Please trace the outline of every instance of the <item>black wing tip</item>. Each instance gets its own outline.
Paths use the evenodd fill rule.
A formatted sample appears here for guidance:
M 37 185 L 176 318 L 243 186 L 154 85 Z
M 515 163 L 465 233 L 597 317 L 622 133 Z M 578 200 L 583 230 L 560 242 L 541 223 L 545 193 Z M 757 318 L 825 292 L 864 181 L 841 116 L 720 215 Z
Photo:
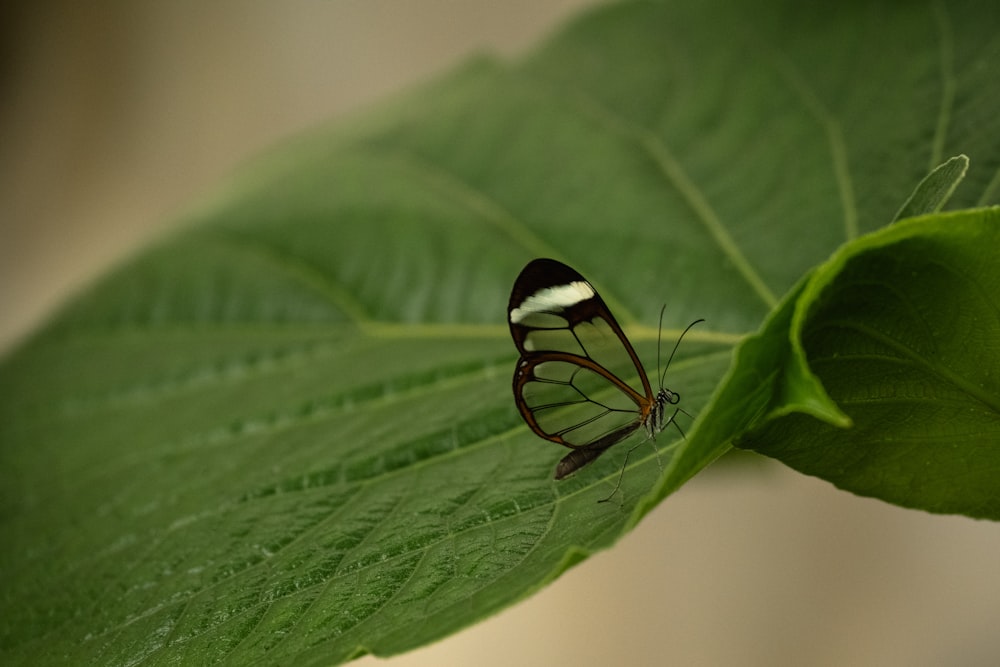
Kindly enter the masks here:
M 508 304 L 508 318 L 511 311 L 521 305 L 525 299 L 541 290 L 555 286 L 567 284 L 578 281 L 586 282 L 585 278 L 572 268 L 557 260 L 546 258 L 536 258 L 528 263 L 521 271 L 514 282 Z
M 554 259 L 542 257 L 540 258 L 536 258 L 527 263 L 521 273 L 531 270 L 544 270 L 560 268 L 570 268 L 564 263 Z
M 522 285 L 529 286 L 534 289 L 572 282 L 586 280 L 579 272 L 562 262 L 549 258 L 537 258 L 532 260 L 523 268 L 515 281 L 515 285 Z

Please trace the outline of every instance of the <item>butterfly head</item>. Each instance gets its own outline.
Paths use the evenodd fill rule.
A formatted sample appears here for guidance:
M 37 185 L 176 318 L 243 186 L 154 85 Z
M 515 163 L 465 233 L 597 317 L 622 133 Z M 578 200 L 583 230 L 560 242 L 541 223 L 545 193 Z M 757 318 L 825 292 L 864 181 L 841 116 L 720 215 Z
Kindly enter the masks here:
M 676 392 L 674 392 L 662 386 L 657 393 L 656 401 L 662 405 L 670 404 L 671 405 L 676 405 L 680 400 L 680 395 Z

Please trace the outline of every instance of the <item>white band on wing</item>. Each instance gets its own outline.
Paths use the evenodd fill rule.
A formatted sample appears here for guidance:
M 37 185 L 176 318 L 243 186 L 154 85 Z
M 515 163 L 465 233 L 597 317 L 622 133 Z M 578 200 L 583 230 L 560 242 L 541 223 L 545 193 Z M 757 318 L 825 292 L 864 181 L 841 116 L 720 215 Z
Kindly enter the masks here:
M 544 288 L 526 298 L 518 307 L 510 310 L 510 322 L 516 324 L 535 313 L 558 313 L 583 301 L 593 298 L 596 294 L 594 289 L 587 281 L 575 281 L 571 283 Z

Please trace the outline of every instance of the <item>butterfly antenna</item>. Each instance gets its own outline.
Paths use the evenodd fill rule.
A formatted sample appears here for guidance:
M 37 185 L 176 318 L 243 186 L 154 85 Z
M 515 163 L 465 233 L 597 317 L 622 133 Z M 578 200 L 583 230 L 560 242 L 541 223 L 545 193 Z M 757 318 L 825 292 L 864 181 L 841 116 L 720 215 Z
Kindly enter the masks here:
M 666 364 L 660 373 L 660 355 L 662 336 L 662 321 L 666 307 L 664 303 L 660 313 L 658 332 L 657 359 L 657 367 L 660 374 L 660 385 L 662 389 L 666 372 L 669 367 L 682 339 L 693 326 L 705 320 L 700 318 L 689 324 L 677 339 Z M 625 458 L 616 483 L 610 494 L 604 498 L 597 501 L 603 503 L 610 501 L 620 489 L 629 458 L 634 450 L 641 445 L 636 445 L 626 452 Z M 680 434 L 683 440 L 687 438 L 676 421 L 677 414 L 682 413 L 693 419 L 692 415 L 680 407 L 676 407 L 669 421 Z M 655 445 L 655 437 L 650 438 L 656 456 L 657 462 L 662 473 L 662 464 L 659 458 L 659 452 Z
M 661 377 L 660 386 L 662 388 L 662 378 L 665 377 L 665 373 L 661 375 L 661 353 L 662 327 L 663 317 L 665 312 L 666 304 L 664 303 L 661 309 L 658 326 L 657 351 L 657 374 Z
M 669 357 L 665 367 L 663 369 L 660 378 L 660 387 L 663 387 L 666 373 L 682 339 L 691 328 L 697 324 L 706 321 L 702 318 L 699 318 L 688 325 L 678 338 Z M 662 310 L 661 312 L 661 323 L 662 321 Z M 659 357 L 659 350 L 658 352 L 658 359 Z

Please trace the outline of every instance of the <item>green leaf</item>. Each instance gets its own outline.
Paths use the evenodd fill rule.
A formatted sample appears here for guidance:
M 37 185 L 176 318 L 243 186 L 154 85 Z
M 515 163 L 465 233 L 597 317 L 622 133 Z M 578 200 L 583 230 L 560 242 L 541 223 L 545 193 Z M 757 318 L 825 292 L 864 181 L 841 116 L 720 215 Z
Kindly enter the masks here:
M 995 258 L 1000 242 L 1000 208 L 910 219 L 844 247 L 812 275 L 796 300 L 791 342 L 832 400 L 851 417 L 847 423 L 806 417 L 801 406 L 770 413 L 771 419 L 743 437 L 739 445 L 774 457 L 803 472 L 816 475 L 858 494 L 875 496 L 900 505 L 995 519 L 1000 518 L 1000 490 L 996 481 L 1000 462 L 1000 267 Z
M 954 192 L 967 172 L 969 164 L 968 156 L 961 155 L 952 158 L 936 168 L 926 177 L 920 183 L 895 216 L 894 221 L 906 218 L 940 211 Z
M 992 4 L 850 3 L 824 8 L 788 3 L 623 3 L 583 16 L 518 65 L 480 59 L 351 123 L 302 138 L 266 157 L 189 215 L 185 229 L 121 267 L 78 298 L 0 366 L 0 523 L 3 533 L 0 651 L 4 664 L 331 664 L 368 652 L 389 656 L 449 634 L 535 592 L 581 559 L 614 543 L 654 505 L 731 447 L 794 419 L 869 428 L 870 419 L 845 398 L 825 355 L 829 319 L 862 316 L 835 287 L 882 261 L 890 268 L 877 287 L 913 300 L 912 310 L 935 324 L 922 330 L 946 357 L 933 368 L 952 374 L 940 391 L 996 367 L 988 299 L 974 290 L 992 275 L 978 262 L 975 275 L 962 273 L 969 242 L 986 248 L 989 211 L 900 223 L 886 233 L 948 239 L 946 260 L 936 260 L 936 246 L 911 247 L 896 261 L 880 231 L 923 177 L 947 155 L 969 155 L 970 168 L 949 202 L 957 208 L 996 203 L 1000 186 L 1000 101 L 995 83 L 1000 51 Z M 686 337 L 665 379 L 695 419 L 649 445 L 633 440 L 559 484 L 550 478 L 563 450 L 532 435 L 514 409 L 509 385 L 515 358 L 504 318 L 512 278 L 534 256 L 557 256 L 595 281 L 653 373 L 659 309 L 666 302 L 665 344 L 696 317 L 708 320 Z M 939 503 L 902 502 L 944 511 L 961 495 L 956 461 L 990 465 L 993 448 L 964 448 L 931 491 Z M 988 408 L 957 422 L 975 392 L 966 387 L 922 418 L 990 426 Z M 614 503 L 597 504 L 616 483 L 627 450 L 637 444 Z M 846 379 L 849 398 L 859 396 L 859 368 Z M 898 492 L 898 476 L 864 492 Z M 967 360 L 986 351 L 977 375 Z M 961 357 L 959 335 L 976 335 Z M 935 270 L 931 282 L 906 272 Z M 803 453 L 809 466 L 827 451 Z M 954 239 L 936 228 L 955 223 Z

